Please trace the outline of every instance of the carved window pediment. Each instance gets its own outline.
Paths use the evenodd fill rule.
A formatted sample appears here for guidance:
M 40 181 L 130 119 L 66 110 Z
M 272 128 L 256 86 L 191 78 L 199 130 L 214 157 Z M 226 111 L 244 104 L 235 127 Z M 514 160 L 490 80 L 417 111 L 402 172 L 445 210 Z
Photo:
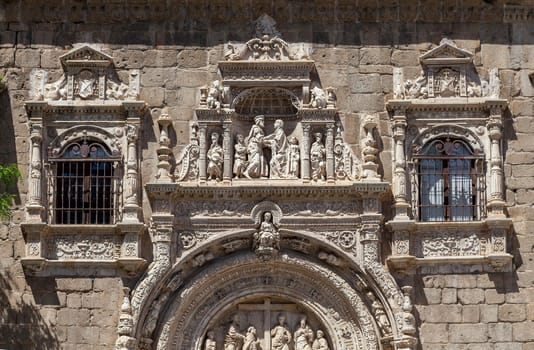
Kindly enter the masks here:
M 473 53 L 457 47 L 453 40 L 443 39 L 440 45 L 421 55 L 419 59 L 422 69 L 419 76 L 406 79 L 401 68 L 394 68 L 394 98 L 407 100 L 414 99 L 471 98 L 498 98 L 500 91 L 497 70 L 490 70 L 488 79 L 480 76 L 473 65 Z

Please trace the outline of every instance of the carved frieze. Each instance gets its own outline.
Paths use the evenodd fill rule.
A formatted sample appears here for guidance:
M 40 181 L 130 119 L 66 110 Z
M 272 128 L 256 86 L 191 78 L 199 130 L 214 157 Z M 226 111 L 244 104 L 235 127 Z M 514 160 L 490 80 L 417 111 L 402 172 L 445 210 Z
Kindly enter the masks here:
M 453 232 L 440 231 L 438 232 L 427 232 L 419 235 L 418 239 L 419 243 L 416 245 L 417 249 L 418 255 L 422 257 L 453 256 L 467 256 L 480 255 L 481 249 L 481 241 L 478 233 L 474 233 L 451 231 Z
M 46 257 L 59 260 L 78 260 L 82 259 L 95 260 L 110 260 L 117 259 L 120 255 L 120 251 L 121 243 L 118 237 L 109 235 L 58 235 L 46 239 Z

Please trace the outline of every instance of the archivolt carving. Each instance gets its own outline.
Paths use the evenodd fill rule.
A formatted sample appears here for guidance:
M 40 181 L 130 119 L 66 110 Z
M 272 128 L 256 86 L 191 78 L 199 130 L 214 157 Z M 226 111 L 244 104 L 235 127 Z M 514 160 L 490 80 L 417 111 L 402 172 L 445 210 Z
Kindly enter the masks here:
M 478 136 L 472 130 L 450 124 L 446 125 L 439 125 L 424 131 L 413 140 L 413 147 L 411 151 L 413 153 L 418 153 L 426 143 L 432 139 L 446 137 L 459 138 L 465 140 L 472 148 L 475 154 L 480 154 L 484 152 L 483 148 L 483 144 Z
M 119 127 L 115 128 L 114 134 L 107 130 L 99 127 L 87 125 L 77 126 L 69 128 L 56 137 L 50 144 L 51 151 L 50 155 L 53 157 L 58 157 L 65 146 L 76 140 L 87 138 L 95 139 L 101 141 L 107 145 L 110 150 L 112 155 L 115 156 L 120 155 L 121 151 L 120 137 L 123 135 L 123 129 Z
M 179 349 L 200 349 L 203 332 L 209 328 L 211 318 L 205 315 L 215 315 L 223 311 L 223 306 L 230 304 L 235 298 L 256 293 L 291 293 L 291 298 L 297 297 L 303 304 L 321 318 L 336 348 L 351 349 L 378 349 L 378 344 L 376 324 L 361 297 L 349 284 L 326 269 L 314 265 L 308 261 L 303 261 L 298 258 L 284 256 L 276 262 L 278 274 L 272 275 L 272 268 L 266 264 L 258 264 L 250 260 L 250 256 L 238 256 L 227 262 L 227 267 L 213 266 L 202 272 L 200 276 L 184 287 L 169 307 L 162 325 L 157 349 L 167 348 L 171 339 L 173 340 L 173 347 Z M 350 325 L 361 324 L 364 339 L 357 339 L 358 330 Z M 288 292 L 292 285 L 298 287 L 298 291 Z M 347 310 L 354 310 L 355 314 L 348 314 Z M 217 283 L 211 281 L 216 275 Z M 179 333 L 174 334 L 176 329 L 181 329 Z M 338 291 L 344 291 L 342 296 Z

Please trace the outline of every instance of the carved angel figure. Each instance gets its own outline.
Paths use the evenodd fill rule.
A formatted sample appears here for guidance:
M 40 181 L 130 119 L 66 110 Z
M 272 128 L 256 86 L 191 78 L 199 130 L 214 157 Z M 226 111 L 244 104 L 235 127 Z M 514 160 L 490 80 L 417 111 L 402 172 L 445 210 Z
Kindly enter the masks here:
M 316 108 L 320 108 L 318 109 L 325 108 L 327 105 L 327 96 L 324 90 L 316 86 L 311 90 L 311 104 L 310 102 L 311 107 Z
M 312 350 L 330 350 L 329 346 L 327 341 L 322 330 L 317 330 L 317 336 L 312 346 Z
M 219 135 L 217 132 L 213 132 L 211 135 L 212 142 L 210 148 L 207 153 L 207 157 L 208 161 L 207 170 L 208 180 L 212 179 L 215 180 L 220 180 L 222 177 L 223 157 L 224 157 L 222 148 L 219 144 Z
M 313 332 L 307 323 L 306 317 L 301 317 L 299 328 L 295 331 L 294 336 L 295 350 L 312 350 L 311 346 L 313 339 Z
M 286 319 L 285 315 L 281 314 L 278 317 L 279 324 L 274 327 L 271 331 L 271 350 L 289 350 L 289 344 L 291 340 L 291 334 L 286 324 Z
M 310 151 L 310 158 L 312 170 L 312 179 L 316 181 L 320 179 L 322 180 L 326 180 L 326 149 L 322 141 L 322 133 L 314 133 L 315 141 L 312 145 Z

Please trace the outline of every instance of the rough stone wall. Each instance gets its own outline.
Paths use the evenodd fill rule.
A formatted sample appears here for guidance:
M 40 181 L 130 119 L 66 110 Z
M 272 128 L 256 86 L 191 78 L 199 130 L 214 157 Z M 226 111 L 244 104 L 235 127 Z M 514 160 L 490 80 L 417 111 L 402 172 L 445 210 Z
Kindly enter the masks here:
M 18 208 L 23 206 L 26 194 L 29 138 L 23 101 L 29 99 L 29 74 L 34 67 L 49 70 L 54 81 L 61 72 L 58 57 L 78 43 L 91 43 L 113 57 L 119 72 L 128 69 L 141 69 L 141 97 L 153 110 L 153 120 L 147 119 L 143 123 L 142 183 L 153 180 L 156 161 L 157 109 L 167 105 L 173 118 L 175 153 L 188 141 L 188 123 L 199 98 L 198 88 L 217 78 L 216 62 L 222 58 L 222 43 L 230 40 L 245 41 L 251 37 L 254 20 L 265 12 L 275 18 L 285 40 L 291 42 L 312 42 L 321 85 L 337 88 L 338 106 L 348 141 L 357 144 L 360 137 L 359 116 L 367 112 L 379 114 L 382 139 L 381 168 L 387 181 L 391 181 L 391 133 L 385 103 L 392 95 L 392 67 L 404 67 L 406 78 L 414 78 L 420 70 L 418 56 L 446 35 L 462 47 L 475 53 L 475 63 L 482 74 L 492 67 L 498 67 L 501 81 L 501 97 L 509 99 L 510 108 L 506 123 L 505 164 L 508 212 L 514 223 L 513 253 L 518 270 L 509 274 L 445 274 L 398 276 L 400 283 L 412 283 L 416 288 L 416 313 L 422 349 L 494 349 L 521 350 L 534 349 L 534 194 L 534 121 L 534 88 L 528 74 L 534 73 L 534 9 L 530 1 L 514 1 L 514 6 L 507 6 L 504 1 L 378 1 L 374 0 L 304 1 L 82 1 L 28 1 L 11 0 L 0 3 L 0 71 L 8 80 L 8 89 L 0 95 L 0 162 L 18 162 L 24 176 L 16 191 Z M 110 349 L 115 340 L 122 282 L 120 278 L 61 278 L 33 279 L 24 275 L 19 259 L 24 255 L 24 243 L 19 224 L 23 218 L 23 211 L 16 208 L 12 221 L 0 227 L 0 349 Z M 149 217 L 148 206 L 144 198 L 145 218 Z

